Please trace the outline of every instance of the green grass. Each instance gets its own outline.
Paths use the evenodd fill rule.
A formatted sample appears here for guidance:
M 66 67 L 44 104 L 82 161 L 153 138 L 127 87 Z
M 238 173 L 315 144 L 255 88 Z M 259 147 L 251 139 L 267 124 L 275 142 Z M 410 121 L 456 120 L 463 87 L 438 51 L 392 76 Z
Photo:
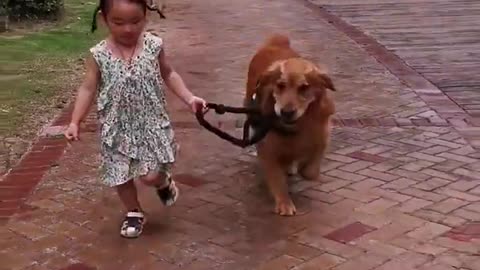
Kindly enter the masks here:
M 64 20 L 53 25 L 46 26 L 43 30 L 28 33 L 13 33 L 5 35 L 0 34 L 0 137 L 16 133 L 29 118 L 45 111 L 46 106 L 53 107 L 52 98 L 62 93 L 69 92 L 74 89 L 64 89 L 68 87 L 72 87 L 72 83 L 67 83 L 74 77 L 75 71 L 78 75 L 79 65 L 84 64 L 81 60 L 88 52 L 88 48 L 95 44 L 101 37 L 102 33 L 90 34 L 92 14 L 97 1 L 91 0 L 65 0 L 65 6 L 66 12 Z

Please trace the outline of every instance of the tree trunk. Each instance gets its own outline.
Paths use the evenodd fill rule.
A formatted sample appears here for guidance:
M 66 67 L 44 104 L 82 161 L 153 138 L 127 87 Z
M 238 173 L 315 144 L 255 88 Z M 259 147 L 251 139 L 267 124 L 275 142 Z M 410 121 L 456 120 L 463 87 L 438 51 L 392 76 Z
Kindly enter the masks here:
M 8 29 L 8 15 L 4 15 L 0 14 L 0 33 L 2 32 L 6 32 Z
M 8 19 L 7 4 L 7 0 L 0 0 L 0 33 L 8 30 Z

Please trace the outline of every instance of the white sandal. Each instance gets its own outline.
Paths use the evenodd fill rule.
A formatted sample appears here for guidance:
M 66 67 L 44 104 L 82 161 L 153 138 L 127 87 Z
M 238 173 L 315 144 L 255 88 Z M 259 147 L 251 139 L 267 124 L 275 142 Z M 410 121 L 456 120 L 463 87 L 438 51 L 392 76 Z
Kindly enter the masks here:
M 132 211 L 128 212 L 122 224 L 120 235 L 124 237 L 129 238 L 137 238 L 142 233 L 144 224 L 146 223 L 146 219 L 143 213 L 139 211 Z

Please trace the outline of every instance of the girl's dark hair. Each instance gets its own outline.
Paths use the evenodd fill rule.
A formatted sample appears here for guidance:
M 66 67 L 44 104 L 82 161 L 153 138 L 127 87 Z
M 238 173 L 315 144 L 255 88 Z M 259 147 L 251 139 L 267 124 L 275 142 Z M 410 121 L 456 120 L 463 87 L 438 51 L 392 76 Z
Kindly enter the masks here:
M 94 33 L 97 28 L 97 16 L 100 11 L 101 11 L 104 16 L 107 14 L 115 0 L 100 0 L 100 1 L 94 12 L 93 17 L 91 32 Z M 164 19 L 166 18 L 160 9 L 157 7 L 152 6 L 147 3 L 148 0 L 126 0 L 126 1 L 140 5 L 146 14 L 147 10 L 155 11 L 159 14 L 160 18 Z

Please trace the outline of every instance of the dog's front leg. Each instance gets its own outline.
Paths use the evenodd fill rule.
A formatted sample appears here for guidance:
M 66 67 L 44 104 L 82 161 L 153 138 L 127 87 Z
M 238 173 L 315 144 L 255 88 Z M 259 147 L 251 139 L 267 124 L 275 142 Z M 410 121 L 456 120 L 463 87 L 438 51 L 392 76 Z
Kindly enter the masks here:
M 291 199 L 288 191 L 287 178 L 286 172 L 282 166 L 273 160 L 270 160 L 266 158 L 260 158 L 261 163 L 265 174 L 266 181 L 269 187 L 270 191 L 273 196 L 275 200 L 275 213 L 284 216 L 290 216 L 295 215 L 296 211 L 295 205 Z
M 304 163 L 302 165 L 300 168 L 299 173 L 304 179 L 313 181 L 314 180 L 318 180 L 320 175 L 320 167 L 323 156 L 325 151 L 322 148 L 322 150 L 318 152 L 309 159 Z

